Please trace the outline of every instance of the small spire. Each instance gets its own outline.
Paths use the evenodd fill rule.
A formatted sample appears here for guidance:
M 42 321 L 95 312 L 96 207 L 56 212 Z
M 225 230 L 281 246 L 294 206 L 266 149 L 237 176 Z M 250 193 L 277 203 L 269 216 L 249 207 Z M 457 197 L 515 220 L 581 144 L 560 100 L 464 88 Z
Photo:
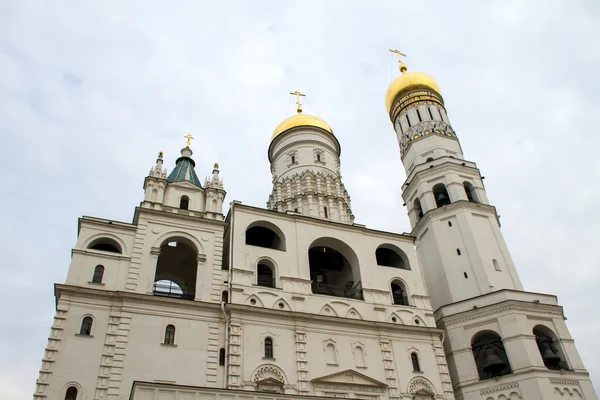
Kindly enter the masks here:
M 191 146 L 191 140 L 195 138 L 189 133 L 183 137 L 187 139 L 186 144 L 186 148 L 190 148 Z
M 399 51 L 400 50 L 394 49 L 395 50 L 389 49 L 390 52 L 397 54 L 399 65 L 399 69 L 402 74 L 406 73 L 407 69 L 407 67 L 402 58 L 407 56 Z
M 156 161 L 156 165 L 150 171 L 150 175 L 163 178 L 166 177 L 166 169 L 163 168 L 163 153 L 161 150 L 158 155 L 158 157 Z
M 301 102 L 300 97 L 305 97 L 306 95 L 301 93 L 301 92 L 297 90 L 293 92 L 290 92 L 291 95 L 295 95 L 296 97 L 297 112 L 298 114 L 302 114 L 302 106 Z

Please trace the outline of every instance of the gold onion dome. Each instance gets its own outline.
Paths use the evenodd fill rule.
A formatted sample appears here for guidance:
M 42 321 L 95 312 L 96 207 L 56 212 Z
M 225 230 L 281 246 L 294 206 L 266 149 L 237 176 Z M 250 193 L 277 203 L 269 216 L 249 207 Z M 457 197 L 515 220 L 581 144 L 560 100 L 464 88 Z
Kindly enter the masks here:
M 300 113 L 285 120 L 278 125 L 274 131 L 272 136 L 271 141 L 273 140 L 281 134 L 293 128 L 297 127 L 306 126 L 310 126 L 320 128 L 328 132 L 333 135 L 333 130 L 326 122 L 319 118 L 311 115 L 305 115 Z
M 402 96 L 414 90 L 421 89 L 431 90 L 441 96 L 441 89 L 435 80 L 429 75 L 419 72 L 406 72 L 406 67 L 402 62 L 400 68 L 402 75 L 395 80 L 388 88 L 385 98 L 385 104 L 389 113 L 395 101 Z

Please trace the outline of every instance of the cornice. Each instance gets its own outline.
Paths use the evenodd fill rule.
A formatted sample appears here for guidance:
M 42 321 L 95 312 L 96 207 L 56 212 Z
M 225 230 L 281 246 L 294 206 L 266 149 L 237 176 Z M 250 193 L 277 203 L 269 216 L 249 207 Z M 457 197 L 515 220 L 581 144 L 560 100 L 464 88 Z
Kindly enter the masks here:
M 496 219 L 500 226 L 499 218 L 496 211 L 496 207 L 482 203 L 471 202 L 466 200 L 459 200 L 450 204 L 427 211 L 417 223 L 410 234 L 415 237 L 420 238 L 429 225 L 431 221 L 447 214 L 451 214 L 461 209 L 469 209 L 492 214 Z
M 446 161 L 442 163 L 421 171 L 414 172 L 411 176 L 407 177 L 402 186 L 405 187 L 403 194 L 404 199 L 410 199 L 421 183 L 426 182 L 431 178 L 436 177 L 443 177 L 449 173 L 453 173 L 470 176 L 476 178 L 480 178 L 479 170 L 473 167 L 458 165 L 450 161 Z
M 71 254 L 90 255 L 97 256 L 103 258 L 115 259 L 122 260 L 131 260 L 131 256 L 115 253 L 101 251 L 97 251 L 92 249 L 81 249 L 73 248 L 71 252 L 73 253 Z
M 138 206 L 135 208 L 134 215 L 134 224 L 137 226 L 139 219 L 142 214 L 146 214 L 163 217 L 169 216 L 175 219 L 179 219 L 186 220 L 192 223 L 196 224 L 200 221 L 207 224 L 212 225 L 225 226 L 229 224 L 222 220 L 217 220 L 213 219 L 205 218 L 206 213 L 196 211 L 199 215 L 192 216 L 184 214 L 176 213 L 169 212 L 164 210 L 157 210 Z M 177 208 L 172 208 L 164 207 L 170 209 L 175 209 Z M 161 222 L 165 222 L 161 220 Z
M 519 388 L 519 386 L 518 382 L 510 382 L 501 385 L 489 388 L 483 389 L 480 392 L 481 395 L 484 395 L 496 393 L 511 389 Z

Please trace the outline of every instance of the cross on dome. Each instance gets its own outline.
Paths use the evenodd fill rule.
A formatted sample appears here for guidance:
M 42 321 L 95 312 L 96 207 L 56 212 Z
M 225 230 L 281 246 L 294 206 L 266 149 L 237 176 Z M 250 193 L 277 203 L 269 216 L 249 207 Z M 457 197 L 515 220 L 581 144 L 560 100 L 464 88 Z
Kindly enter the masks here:
M 295 95 L 296 96 L 296 100 L 297 110 L 298 114 L 302 114 L 302 106 L 301 102 L 300 97 L 305 97 L 306 95 L 301 93 L 301 92 L 297 90 L 293 92 L 290 92 L 291 95 Z
M 187 139 L 186 144 L 186 148 L 190 148 L 191 146 L 191 140 L 195 138 L 189 133 L 183 137 Z
M 389 51 L 396 54 L 398 58 L 400 72 L 404 73 L 402 74 L 406 73 L 407 69 L 406 65 L 403 60 L 402 57 L 406 57 L 406 55 L 402 53 L 397 49 L 389 49 Z

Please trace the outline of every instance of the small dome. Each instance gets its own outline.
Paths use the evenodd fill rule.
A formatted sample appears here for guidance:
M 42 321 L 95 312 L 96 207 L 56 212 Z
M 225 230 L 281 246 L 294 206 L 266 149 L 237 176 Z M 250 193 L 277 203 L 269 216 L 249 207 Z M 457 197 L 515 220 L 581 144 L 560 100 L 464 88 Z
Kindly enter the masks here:
M 440 88 L 434 79 L 428 75 L 420 72 L 407 72 L 409 73 L 404 73 L 393 82 L 388 88 L 385 99 L 386 107 L 389 113 L 395 100 L 409 92 L 418 89 L 425 89 L 433 91 L 440 95 L 442 94 Z
M 281 134 L 286 131 L 293 128 L 303 126 L 311 126 L 323 129 L 333 135 L 332 129 L 326 122 L 319 118 L 311 115 L 298 114 L 291 117 L 285 120 L 278 125 L 274 131 L 270 141 L 272 141 Z

